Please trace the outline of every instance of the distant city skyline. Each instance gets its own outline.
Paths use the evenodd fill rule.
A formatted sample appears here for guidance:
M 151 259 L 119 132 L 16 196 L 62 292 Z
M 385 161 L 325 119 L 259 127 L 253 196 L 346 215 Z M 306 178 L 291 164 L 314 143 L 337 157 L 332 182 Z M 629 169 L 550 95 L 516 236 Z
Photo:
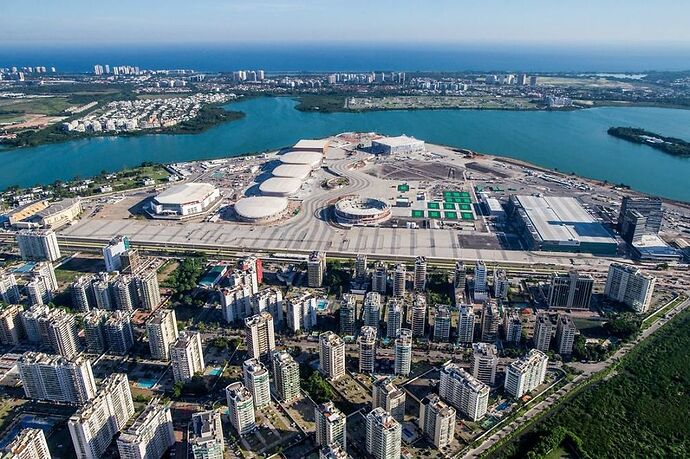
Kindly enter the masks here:
M 686 27 L 685 18 L 690 17 L 690 4 L 669 0 L 659 0 L 655 2 L 607 0 L 564 4 L 545 0 L 464 2 L 440 0 L 430 4 L 408 0 L 367 2 L 360 0 L 341 2 L 329 0 L 257 0 L 252 2 L 211 0 L 192 2 L 179 0 L 119 1 L 116 8 L 93 10 L 92 3 L 84 0 L 57 2 L 45 0 L 28 0 L 20 2 L 5 2 L 0 20 L 0 49 L 42 45 L 74 44 L 95 46 L 99 44 L 232 43 L 244 42 L 259 43 L 365 43 L 376 44 L 409 43 L 520 44 L 557 46 L 566 45 L 577 46 L 594 44 L 690 48 L 690 29 Z

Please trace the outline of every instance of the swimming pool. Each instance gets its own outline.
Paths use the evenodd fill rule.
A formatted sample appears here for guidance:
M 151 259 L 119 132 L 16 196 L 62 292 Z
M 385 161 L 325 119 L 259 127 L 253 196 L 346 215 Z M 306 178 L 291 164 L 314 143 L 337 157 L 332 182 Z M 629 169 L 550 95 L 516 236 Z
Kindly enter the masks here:
M 145 378 L 143 379 L 139 379 L 137 382 L 137 387 L 145 389 L 150 389 L 154 387 L 156 383 L 156 379 L 149 379 Z
M 6 447 L 23 429 L 28 428 L 42 429 L 46 437 L 47 437 L 59 419 L 54 417 L 46 416 L 36 417 L 38 416 L 23 413 L 13 425 L 7 433 L 0 441 L 0 448 Z
M 324 299 L 320 299 L 318 300 L 317 301 L 317 308 L 319 311 L 323 311 L 327 309 L 329 304 L 328 300 Z
M 217 367 L 213 369 L 208 373 L 213 376 L 217 376 L 221 375 L 222 371 L 222 368 L 218 367 Z

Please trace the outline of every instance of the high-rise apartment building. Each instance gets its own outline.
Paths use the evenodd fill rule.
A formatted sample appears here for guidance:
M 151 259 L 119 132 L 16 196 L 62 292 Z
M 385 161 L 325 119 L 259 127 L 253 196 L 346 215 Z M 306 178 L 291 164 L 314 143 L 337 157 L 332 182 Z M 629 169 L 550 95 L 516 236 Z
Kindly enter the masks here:
M 18 345 L 24 334 L 21 315 L 24 310 L 22 306 L 17 304 L 10 304 L 0 311 L 0 343 L 7 345 Z
M 498 354 L 496 346 L 494 344 L 484 343 L 473 343 L 473 376 L 480 381 L 488 385 L 492 385 L 495 383 L 496 371 L 498 360 Z
M 316 251 L 311 253 L 307 262 L 308 286 L 314 288 L 318 288 L 322 286 L 326 268 L 326 256 L 325 252 L 318 252 Z
M 539 312 L 536 317 L 535 327 L 534 325 L 533 344 L 534 348 L 544 352 L 549 351 L 553 330 L 553 325 L 548 314 L 543 312 Z
M 368 274 L 368 269 L 367 258 L 366 254 L 357 254 L 355 261 L 355 277 L 360 279 L 362 278 L 366 278 Z
M 450 309 L 448 305 L 439 305 L 436 305 L 436 307 L 434 318 L 433 340 L 436 342 L 448 342 L 450 337 L 451 321 Z
M 547 302 L 549 308 L 564 309 L 581 309 L 585 310 L 589 309 L 593 289 L 594 281 L 590 275 L 579 274 L 576 270 L 572 270 L 568 273 L 554 273 L 551 278 L 551 282 Z
M 101 354 L 107 350 L 108 344 L 104 331 L 104 325 L 109 316 L 110 312 L 100 309 L 93 309 L 84 316 L 83 324 L 86 343 L 86 349 L 89 353 L 96 354 Z
M 50 355 L 34 352 L 27 352 L 18 360 L 18 368 L 22 385 L 26 398 L 34 400 L 47 400 L 57 402 L 62 402 L 81 406 L 96 395 L 96 387 L 90 362 L 82 357 L 71 359 L 56 355 Z
M 375 370 L 376 356 L 376 345 L 377 331 L 375 327 L 363 326 L 360 331 L 359 340 L 359 373 L 373 374 Z
M 189 446 L 190 444 L 193 459 L 223 459 L 224 455 L 224 439 L 222 425 L 221 413 L 216 410 L 193 413 L 189 431 Z
M 372 397 L 372 409 L 379 407 L 383 408 L 387 412 L 391 414 L 398 422 L 402 424 L 404 420 L 405 410 L 406 395 L 405 391 L 395 386 L 392 381 L 392 378 L 383 376 L 377 379 L 373 384 Z
M 92 276 L 81 275 L 70 284 L 70 290 L 72 305 L 75 310 L 82 312 L 88 312 L 97 305 L 92 286 L 93 278 Z
M 474 278 L 474 284 L 473 295 L 475 302 L 485 301 L 488 297 L 487 292 L 487 268 L 484 262 L 480 260 L 477 260 L 475 265 Z
M 235 382 L 230 384 L 226 388 L 226 396 L 228 408 L 228 414 L 231 424 L 239 435 L 244 435 L 251 431 L 256 427 L 255 414 L 255 410 L 251 391 L 244 386 L 241 382 Z
M 153 314 L 146 324 L 146 327 L 151 357 L 158 360 L 170 360 L 170 347 L 177 339 L 179 334 L 176 319 L 176 315 L 174 309 L 160 309 Z
M 110 353 L 120 355 L 125 355 L 129 352 L 133 345 L 134 341 L 131 321 L 129 313 L 118 310 L 113 313 L 103 324 L 105 337 L 108 344 L 108 349 Z
M 319 339 L 320 346 L 319 350 L 320 364 L 320 370 L 329 379 L 335 380 L 341 377 L 345 374 L 345 345 L 342 339 L 333 332 L 328 331 L 320 334 Z
M 102 250 L 105 263 L 105 269 L 107 272 L 120 271 L 122 267 L 121 255 L 130 249 L 130 242 L 128 237 L 120 235 L 112 239 L 107 246 L 105 246 Z
M 245 387 L 252 393 L 253 403 L 257 410 L 270 404 L 271 397 L 270 388 L 270 377 L 269 372 L 265 365 L 258 359 L 253 358 L 243 361 L 243 380 Z
M 274 351 L 272 354 L 272 359 L 273 377 L 274 385 L 278 399 L 282 402 L 291 402 L 301 396 L 300 383 L 299 366 L 292 356 L 285 351 Z
M 394 374 L 402 376 L 408 376 L 411 370 L 412 346 L 413 335 L 411 329 L 400 329 L 399 334 L 395 341 Z
M 399 334 L 402 325 L 404 310 L 404 304 L 399 299 L 392 299 L 388 302 L 387 311 L 387 322 L 386 335 L 388 339 L 395 339 Z
M 97 396 L 89 401 L 68 419 L 68 426 L 77 457 L 81 459 L 98 459 L 103 457 L 114 436 L 124 427 L 135 411 L 128 380 L 126 374 L 111 374 L 103 382 Z
M 577 329 L 572 319 L 569 315 L 559 315 L 556 328 L 556 349 L 559 354 L 564 355 L 571 355 L 573 349 L 575 337 L 577 333 Z
M 363 322 L 365 326 L 373 327 L 377 329 L 381 318 L 381 312 L 382 304 L 381 295 L 376 292 L 370 292 L 366 294 L 364 301 Z
M 200 333 L 189 331 L 184 331 L 179 334 L 177 339 L 170 348 L 170 357 L 172 364 L 173 374 L 175 382 L 181 381 L 185 382 L 192 378 L 196 373 L 204 371 L 205 366 Z
M 317 319 L 317 299 L 309 293 L 307 293 L 299 297 L 291 298 L 286 301 L 287 305 L 287 323 L 288 329 L 295 333 L 299 331 L 310 331 L 316 325 Z M 276 315 L 271 316 L 275 318 Z
M 413 287 L 415 291 L 421 292 L 426 290 L 427 270 L 427 263 L 426 258 L 422 256 L 418 256 L 415 260 L 414 269 L 414 274 Z
M 461 261 L 457 261 L 455 265 L 453 284 L 455 289 L 458 290 L 464 291 L 466 287 L 466 269 L 464 263 Z
M 372 410 L 366 417 L 366 450 L 374 459 L 399 459 L 401 454 L 401 426 L 399 422 L 382 408 L 379 407 Z
M 318 446 L 324 447 L 336 443 L 346 450 L 346 416 L 331 402 L 326 402 L 315 407 L 315 418 L 316 442 Z
M 482 312 L 481 341 L 491 343 L 495 342 L 498 338 L 498 332 L 500 321 L 500 314 L 497 305 L 492 302 L 488 302 L 483 305 Z
M 511 345 L 516 345 L 520 344 L 522 337 L 522 323 L 519 312 L 516 310 L 511 310 L 504 313 L 503 323 L 505 342 Z
M 388 278 L 387 269 L 386 265 L 382 262 L 377 262 L 375 265 L 374 272 L 372 276 L 372 291 L 385 295 L 387 290 L 387 286 Z
M 20 293 L 17 284 L 15 275 L 13 273 L 2 270 L 0 272 L 0 298 L 4 303 L 9 304 L 15 304 L 20 302 Z
M 449 445 L 453 442 L 455 429 L 456 417 L 456 410 L 451 406 L 442 401 L 438 395 L 432 393 L 423 398 L 420 403 L 419 428 L 429 440 L 433 443 L 436 448 L 441 449 Z
M 172 418 L 169 404 L 165 404 L 157 399 L 153 399 L 136 419 L 132 425 L 122 432 L 117 441 L 118 450 L 121 458 L 134 459 L 160 459 L 175 442 Z
M 23 260 L 40 261 L 44 261 L 53 262 L 59 259 L 61 255 L 57 240 L 56 233 L 51 229 L 38 229 L 36 230 L 26 229 L 17 232 L 17 241 L 19 248 L 20 254 Z
M 140 306 L 147 311 L 152 311 L 159 307 L 161 303 L 160 290 L 156 269 L 150 269 L 138 274 L 136 277 L 136 283 Z
M 511 363 L 506 369 L 505 383 L 504 388 L 506 394 L 516 398 L 520 398 L 525 394 L 530 392 L 544 382 L 548 361 L 548 357 L 541 351 L 533 348 L 528 355 Z
M 51 459 L 51 455 L 42 429 L 34 428 L 23 428 L 10 442 L 3 450 L 2 459 Z
M 38 319 L 39 324 L 39 328 L 43 327 L 47 333 L 48 341 L 54 352 L 68 358 L 76 356 L 80 349 L 77 330 L 74 316 L 62 309 L 51 309 L 47 316 Z
M 441 370 L 439 389 L 439 394 L 441 398 L 449 403 L 457 409 L 464 416 L 474 421 L 481 419 L 486 414 L 490 390 L 489 386 L 474 377 L 454 363 L 447 363 Z
M 245 319 L 245 325 L 246 343 L 249 356 L 252 358 L 261 359 L 269 356 L 271 352 L 275 349 L 275 335 L 273 322 L 273 318 L 270 313 L 265 311 Z
M 472 305 L 464 304 L 460 306 L 458 321 L 458 344 L 468 344 L 474 342 L 475 316 Z
M 412 332 L 414 337 L 420 337 L 425 336 L 427 315 L 427 305 L 426 298 L 422 295 L 415 295 L 413 301 L 410 324 Z
M 393 290 L 392 292 L 394 297 L 400 297 L 404 296 L 405 292 L 406 276 L 406 266 L 403 264 L 398 264 L 395 269 L 393 276 Z
M 617 221 L 618 227 L 622 237 L 628 242 L 632 242 L 631 233 L 630 229 L 626 226 L 626 216 L 631 214 L 633 211 L 638 213 L 644 217 L 644 234 L 658 234 L 661 228 L 663 217 L 662 200 L 657 197 L 637 197 L 625 196 L 622 200 L 621 206 Z
M 508 280 L 506 271 L 503 269 L 495 269 L 493 275 L 493 280 L 494 296 L 496 299 L 505 300 L 508 298 L 509 288 L 510 285 Z
M 647 312 L 651 303 L 653 293 L 656 281 L 655 277 L 645 274 L 634 266 L 615 263 L 612 263 L 609 268 L 604 294 L 608 299 L 624 303 L 640 314 Z
M 355 336 L 356 327 L 356 316 L 357 312 L 356 303 L 356 298 L 352 295 L 348 294 L 344 294 L 340 303 L 339 318 L 339 327 L 341 335 L 350 336 Z

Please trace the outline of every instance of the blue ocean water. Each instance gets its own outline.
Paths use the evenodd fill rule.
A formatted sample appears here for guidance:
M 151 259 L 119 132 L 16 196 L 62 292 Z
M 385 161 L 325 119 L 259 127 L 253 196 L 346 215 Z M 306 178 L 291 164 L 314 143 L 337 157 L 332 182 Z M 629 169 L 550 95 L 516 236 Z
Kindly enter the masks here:
M 389 135 L 409 134 L 432 143 L 468 148 L 481 152 L 516 158 L 546 167 L 616 183 L 624 183 L 640 191 L 690 202 L 690 189 L 686 181 L 690 174 L 690 159 L 671 156 L 645 145 L 634 144 L 608 135 L 606 131 L 610 126 L 637 126 L 665 135 L 690 139 L 690 110 L 651 108 L 602 108 L 561 112 L 468 110 L 394 111 L 331 114 L 296 111 L 293 99 L 264 97 L 228 104 L 227 109 L 244 111 L 244 119 L 223 124 L 197 135 L 150 135 L 134 137 L 102 137 L 0 152 L 5 167 L 0 168 L 0 190 L 14 184 L 29 186 L 77 176 L 85 177 L 140 164 L 144 161 L 168 163 L 188 160 L 234 156 L 275 149 L 293 144 L 301 138 L 318 138 L 347 131 L 374 131 Z
M 690 48 L 663 46 L 652 47 L 592 46 L 541 46 L 515 43 L 499 45 L 444 44 L 308 44 L 273 43 L 267 44 L 215 43 L 211 44 L 130 45 L 122 46 L 57 45 L 0 47 L 0 67 L 15 66 L 53 66 L 64 72 L 85 72 L 93 70 L 93 64 L 131 65 L 149 69 L 193 69 L 201 71 L 230 71 L 238 69 L 261 68 L 270 71 L 368 71 L 379 70 L 402 71 L 497 71 L 555 72 L 578 71 L 634 72 L 653 70 L 690 70 Z

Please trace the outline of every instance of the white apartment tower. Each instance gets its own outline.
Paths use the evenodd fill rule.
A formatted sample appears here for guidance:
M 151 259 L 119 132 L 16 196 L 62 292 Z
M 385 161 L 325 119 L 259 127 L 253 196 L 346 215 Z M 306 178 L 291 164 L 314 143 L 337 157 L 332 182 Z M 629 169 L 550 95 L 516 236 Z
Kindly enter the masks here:
M 374 272 L 372 276 L 372 291 L 385 295 L 387 290 L 387 282 L 388 278 L 387 269 L 386 265 L 382 262 L 377 262 L 375 265 Z
M 425 296 L 421 295 L 415 295 L 413 302 L 410 324 L 412 332 L 414 337 L 421 337 L 425 335 L 427 316 L 427 304 Z
M 401 455 L 401 427 L 400 423 L 396 421 L 394 417 L 388 413 L 383 408 L 379 407 L 372 410 L 366 417 L 366 450 L 374 459 L 399 459 Z
M 571 355 L 573 349 L 575 337 L 577 333 L 577 329 L 572 319 L 569 315 L 560 315 L 557 320 L 556 333 L 556 349 L 559 354 L 564 355 Z
M 442 369 L 440 378 L 439 393 L 440 397 L 459 410 L 462 415 L 474 421 L 481 419 L 486 414 L 490 390 L 489 386 L 478 380 L 454 363 L 447 363 Z
M 7 345 L 18 345 L 24 334 L 21 314 L 24 310 L 22 306 L 17 304 L 13 304 L 6 307 L 0 311 L 0 343 Z
M 19 373 L 26 398 L 36 400 L 47 400 L 68 403 L 81 406 L 96 395 L 96 387 L 91 367 L 90 362 L 82 357 L 78 357 L 72 360 L 56 355 L 50 355 L 34 352 L 27 352 L 19 359 L 18 364 Z
M 356 313 L 357 315 L 356 298 L 352 295 L 348 294 L 344 294 L 340 304 L 339 317 L 340 333 L 346 336 L 355 336 Z
M 464 304 L 460 306 L 458 322 L 458 343 L 467 344 L 472 343 L 474 339 L 475 317 L 472 305 Z
M 646 313 L 649 309 L 656 281 L 654 277 L 646 274 L 635 267 L 616 263 L 612 263 L 609 267 L 607 279 L 604 292 L 607 298 L 626 304 L 639 314 Z
M 487 269 L 485 263 L 478 259 L 475 265 L 474 280 L 474 298 L 475 302 L 479 302 L 487 300 Z
M 332 380 L 336 380 L 345 374 L 345 345 L 342 339 L 333 332 L 328 331 L 320 334 L 319 338 L 320 346 L 319 354 L 320 360 L 320 370 L 326 377 Z
M 223 459 L 224 455 L 224 439 L 222 425 L 221 413 L 216 410 L 200 412 L 192 414 L 191 425 L 189 431 L 189 442 L 191 449 L 193 459 Z
M 332 402 L 326 402 L 315 407 L 316 441 L 317 445 L 324 447 L 336 443 L 346 450 L 346 416 L 340 410 L 336 408 Z
M 377 379 L 373 384 L 372 397 L 372 409 L 379 407 L 383 408 L 387 412 L 391 414 L 400 423 L 404 422 L 406 395 L 405 391 L 400 389 L 393 384 L 392 378 L 383 376 Z
M 446 305 L 437 305 L 434 318 L 433 340 L 436 342 L 448 342 L 450 335 L 451 323 L 450 308 Z
M 300 383 L 299 366 L 291 355 L 284 351 L 275 351 L 272 353 L 273 375 L 274 386 L 280 402 L 290 402 L 301 396 L 300 387 Z
M 248 355 L 252 358 L 260 359 L 269 356 L 271 352 L 275 349 L 275 336 L 274 331 L 273 318 L 270 313 L 265 311 L 261 313 L 245 319 L 245 330 Z
M 483 305 L 482 314 L 481 341 L 492 343 L 498 339 L 498 332 L 500 321 L 500 316 L 498 308 L 496 304 L 492 302 L 488 302 Z
M 364 301 L 363 322 L 365 326 L 373 327 L 377 329 L 381 318 L 381 310 L 382 304 L 381 295 L 376 292 L 370 292 L 366 294 Z
M 51 455 L 44 435 L 43 430 L 35 428 L 24 428 L 4 449 L 3 458 L 12 459 L 51 459 Z
M 134 459 L 160 459 L 175 442 L 171 413 L 169 404 L 164 404 L 157 399 L 153 399 L 136 419 L 132 425 L 122 432 L 117 441 L 118 450 L 121 458 Z
M 388 339 L 395 339 L 399 334 L 402 324 L 404 309 L 404 305 L 399 299 L 391 299 L 388 304 L 387 311 L 387 333 L 386 335 Z
M 394 372 L 397 375 L 404 376 L 408 376 L 411 370 L 412 344 L 413 337 L 411 329 L 400 329 L 399 335 L 395 340 L 395 349 Z
M 27 229 L 17 232 L 17 241 L 22 259 L 36 261 L 46 261 L 53 262 L 59 259 L 61 255 L 55 232 L 51 229 L 42 229 L 34 230 Z
M 176 319 L 176 315 L 174 309 L 160 309 L 153 314 L 146 324 L 146 328 L 151 356 L 154 359 L 166 361 L 170 359 L 170 350 L 171 346 L 177 339 L 179 334 Z
M 243 379 L 245 387 L 252 393 L 253 403 L 257 410 L 270 404 L 271 397 L 270 388 L 270 377 L 269 372 L 264 364 L 259 360 L 254 358 L 243 361 Z
M 533 348 L 528 355 L 511 363 L 506 369 L 505 383 L 504 387 L 505 393 L 515 398 L 520 398 L 525 394 L 530 392 L 544 382 L 548 363 L 548 357 L 541 351 Z
M 439 396 L 435 394 L 429 394 L 420 401 L 419 428 L 439 450 L 452 443 L 454 439 L 455 426 L 456 420 L 456 410 L 452 407 L 443 402 Z
M 406 276 L 406 266 L 402 263 L 397 265 L 393 274 L 393 297 L 400 297 L 404 296 L 405 292 Z
M 243 435 L 253 430 L 256 425 L 255 420 L 255 410 L 251 391 L 244 386 L 241 382 L 236 382 L 226 386 L 226 395 L 229 417 L 231 424 L 239 435 Z
M 326 268 L 326 256 L 325 252 L 318 252 L 316 251 L 311 253 L 308 261 L 307 262 L 308 286 L 314 288 L 318 288 L 322 286 Z
M 534 327 L 533 342 L 534 348 L 544 352 L 549 351 L 553 330 L 553 325 L 548 314 L 546 313 L 538 313 L 536 317 L 536 322 Z
M 495 382 L 497 363 L 498 365 L 498 355 L 496 346 L 488 343 L 473 343 L 473 377 L 488 385 L 493 385 Z
M 359 373 L 373 374 L 375 370 L 376 354 L 376 345 L 377 331 L 375 327 L 363 326 L 360 331 L 359 342 Z
M 20 293 L 17 284 L 15 275 L 13 273 L 5 271 L 0 271 L 0 298 L 4 303 L 9 304 L 14 304 L 19 303 L 20 299 Z
M 198 332 L 184 331 L 179 334 L 177 339 L 172 345 L 170 349 L 170 358 L 172 362 L 174 381 L 187 381 L 193 377 L 197 372 L 203 372 L 205 367 L 201 340 L 201 336 Z

